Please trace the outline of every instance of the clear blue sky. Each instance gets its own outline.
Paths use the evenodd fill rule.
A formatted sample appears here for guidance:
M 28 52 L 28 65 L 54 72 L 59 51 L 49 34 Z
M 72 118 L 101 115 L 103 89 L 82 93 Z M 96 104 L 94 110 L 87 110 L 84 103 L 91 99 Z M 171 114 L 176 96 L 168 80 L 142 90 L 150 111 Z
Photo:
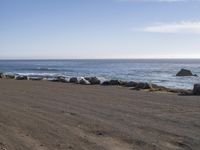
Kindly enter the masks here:
M 200 58 L 200 0 L 0 0 L 0 58 L 3 59 L 32 59 L 51 58 L 58 59 L 81 58 Z

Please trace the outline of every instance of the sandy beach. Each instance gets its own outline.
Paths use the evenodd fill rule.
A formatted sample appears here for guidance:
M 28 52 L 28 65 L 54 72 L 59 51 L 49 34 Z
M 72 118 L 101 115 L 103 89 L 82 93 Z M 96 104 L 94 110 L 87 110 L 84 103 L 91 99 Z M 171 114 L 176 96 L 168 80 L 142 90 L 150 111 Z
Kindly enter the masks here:
M 56 83 L 44 81 L 23 81 L 0 79 L 0 150 L 65 150 L 69 149 L 74 150 L 158 150 L 200 150 L 200 98 L 197 96 L 181 96 L 177 94 L 141 91 L 135 91 L 128 88 L 117 86 L 83 85 L 79 85 L 67 83 Z

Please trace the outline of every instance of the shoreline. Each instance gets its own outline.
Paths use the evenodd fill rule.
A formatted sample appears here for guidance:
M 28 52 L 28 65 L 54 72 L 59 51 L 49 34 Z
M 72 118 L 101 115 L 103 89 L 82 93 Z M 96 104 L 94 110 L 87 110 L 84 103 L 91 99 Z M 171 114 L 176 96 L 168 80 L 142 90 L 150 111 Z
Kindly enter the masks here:
M 186 95 L 193 95 L 193 90 L 195 89 L 186 89 L 174 88 L 170 88 L 152 83 L 148 82 L 141 82 L 131 81 L 113 80 L 107 80 L 101 81 L 99 78 L 95 77 L 74 77 L 56 76 L 30 76 L 15 74 L 0 73 L 0 78 L 5 79 L 23 80 L 42 81 L 58 82 L 67 83 L 71 83 L 85 85 L 92 85 L 113 86 L 119 86 L 131 88 L 134 90 L 148 90 L 152 92 L 160 91 L 163 92 L 169 92 Z
M 141 150 L 170 150 L 181 149 L 185 150 L 190 149 L 198 150 L 200 147 L 200 121 L 199 117 L 200 113 L 199 108 L 200 108 L 199 97 L 195 96 L 183 96 L 171 93 L 161 92 L 163 93 L 133 90 L 120 86 L 112 86 L 88 85 L 56 83 L 44 81 L 38 81 L 0 79 L 0 149 L 5 148 L 11 150 L 19 149 L 22 150 L 52 150 L 56 149 L 63 150 L 69 149 L 70 150 L 106 150 L 130 150 L 134 149 Z

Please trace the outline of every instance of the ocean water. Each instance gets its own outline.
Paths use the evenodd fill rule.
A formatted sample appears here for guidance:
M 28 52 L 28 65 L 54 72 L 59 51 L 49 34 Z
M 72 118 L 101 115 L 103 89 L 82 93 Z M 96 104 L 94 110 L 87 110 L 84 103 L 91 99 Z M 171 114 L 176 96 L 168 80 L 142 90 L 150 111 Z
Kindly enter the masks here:
M 183 68 L 191 70 L 195 74 L 200 75 L 200 59 L 190 60 L 177 60 L 173 59 L 159 60 L 147 59 L 149 60 L 139 59 L 131 60 L 0 60 L 0 72 L 13 73 L 24 75 L 35 76 L 51 76 L 49 77 L 60 76 L 73 77 L 73 76 L 77 77 L 94 76 L 99 77 L 102 81 L 112 79 L 118 79 L 128 81 L 136 81 L 149 82 L 168 87 L 173 88 L 191 89 L 195 83 L 200 83 L 200 77 L 177 77 L 175 76 L 178 71 Z

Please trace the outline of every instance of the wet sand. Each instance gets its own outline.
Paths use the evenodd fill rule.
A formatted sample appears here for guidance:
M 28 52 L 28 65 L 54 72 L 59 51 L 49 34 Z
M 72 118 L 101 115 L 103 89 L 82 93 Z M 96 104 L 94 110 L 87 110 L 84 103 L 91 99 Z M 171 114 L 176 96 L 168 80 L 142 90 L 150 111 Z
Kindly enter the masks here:
M 185 150 L 200 150 L 200 97 L 196 96 L 180 96 L 176 94 L 141 91 L 135 91 L 128 88 L 115 86 L 94 86 L 78 85 L 66 83 L 55 83 L 44 81 L 21 81 L 0 79 L 0 150 L 92 150 Z

